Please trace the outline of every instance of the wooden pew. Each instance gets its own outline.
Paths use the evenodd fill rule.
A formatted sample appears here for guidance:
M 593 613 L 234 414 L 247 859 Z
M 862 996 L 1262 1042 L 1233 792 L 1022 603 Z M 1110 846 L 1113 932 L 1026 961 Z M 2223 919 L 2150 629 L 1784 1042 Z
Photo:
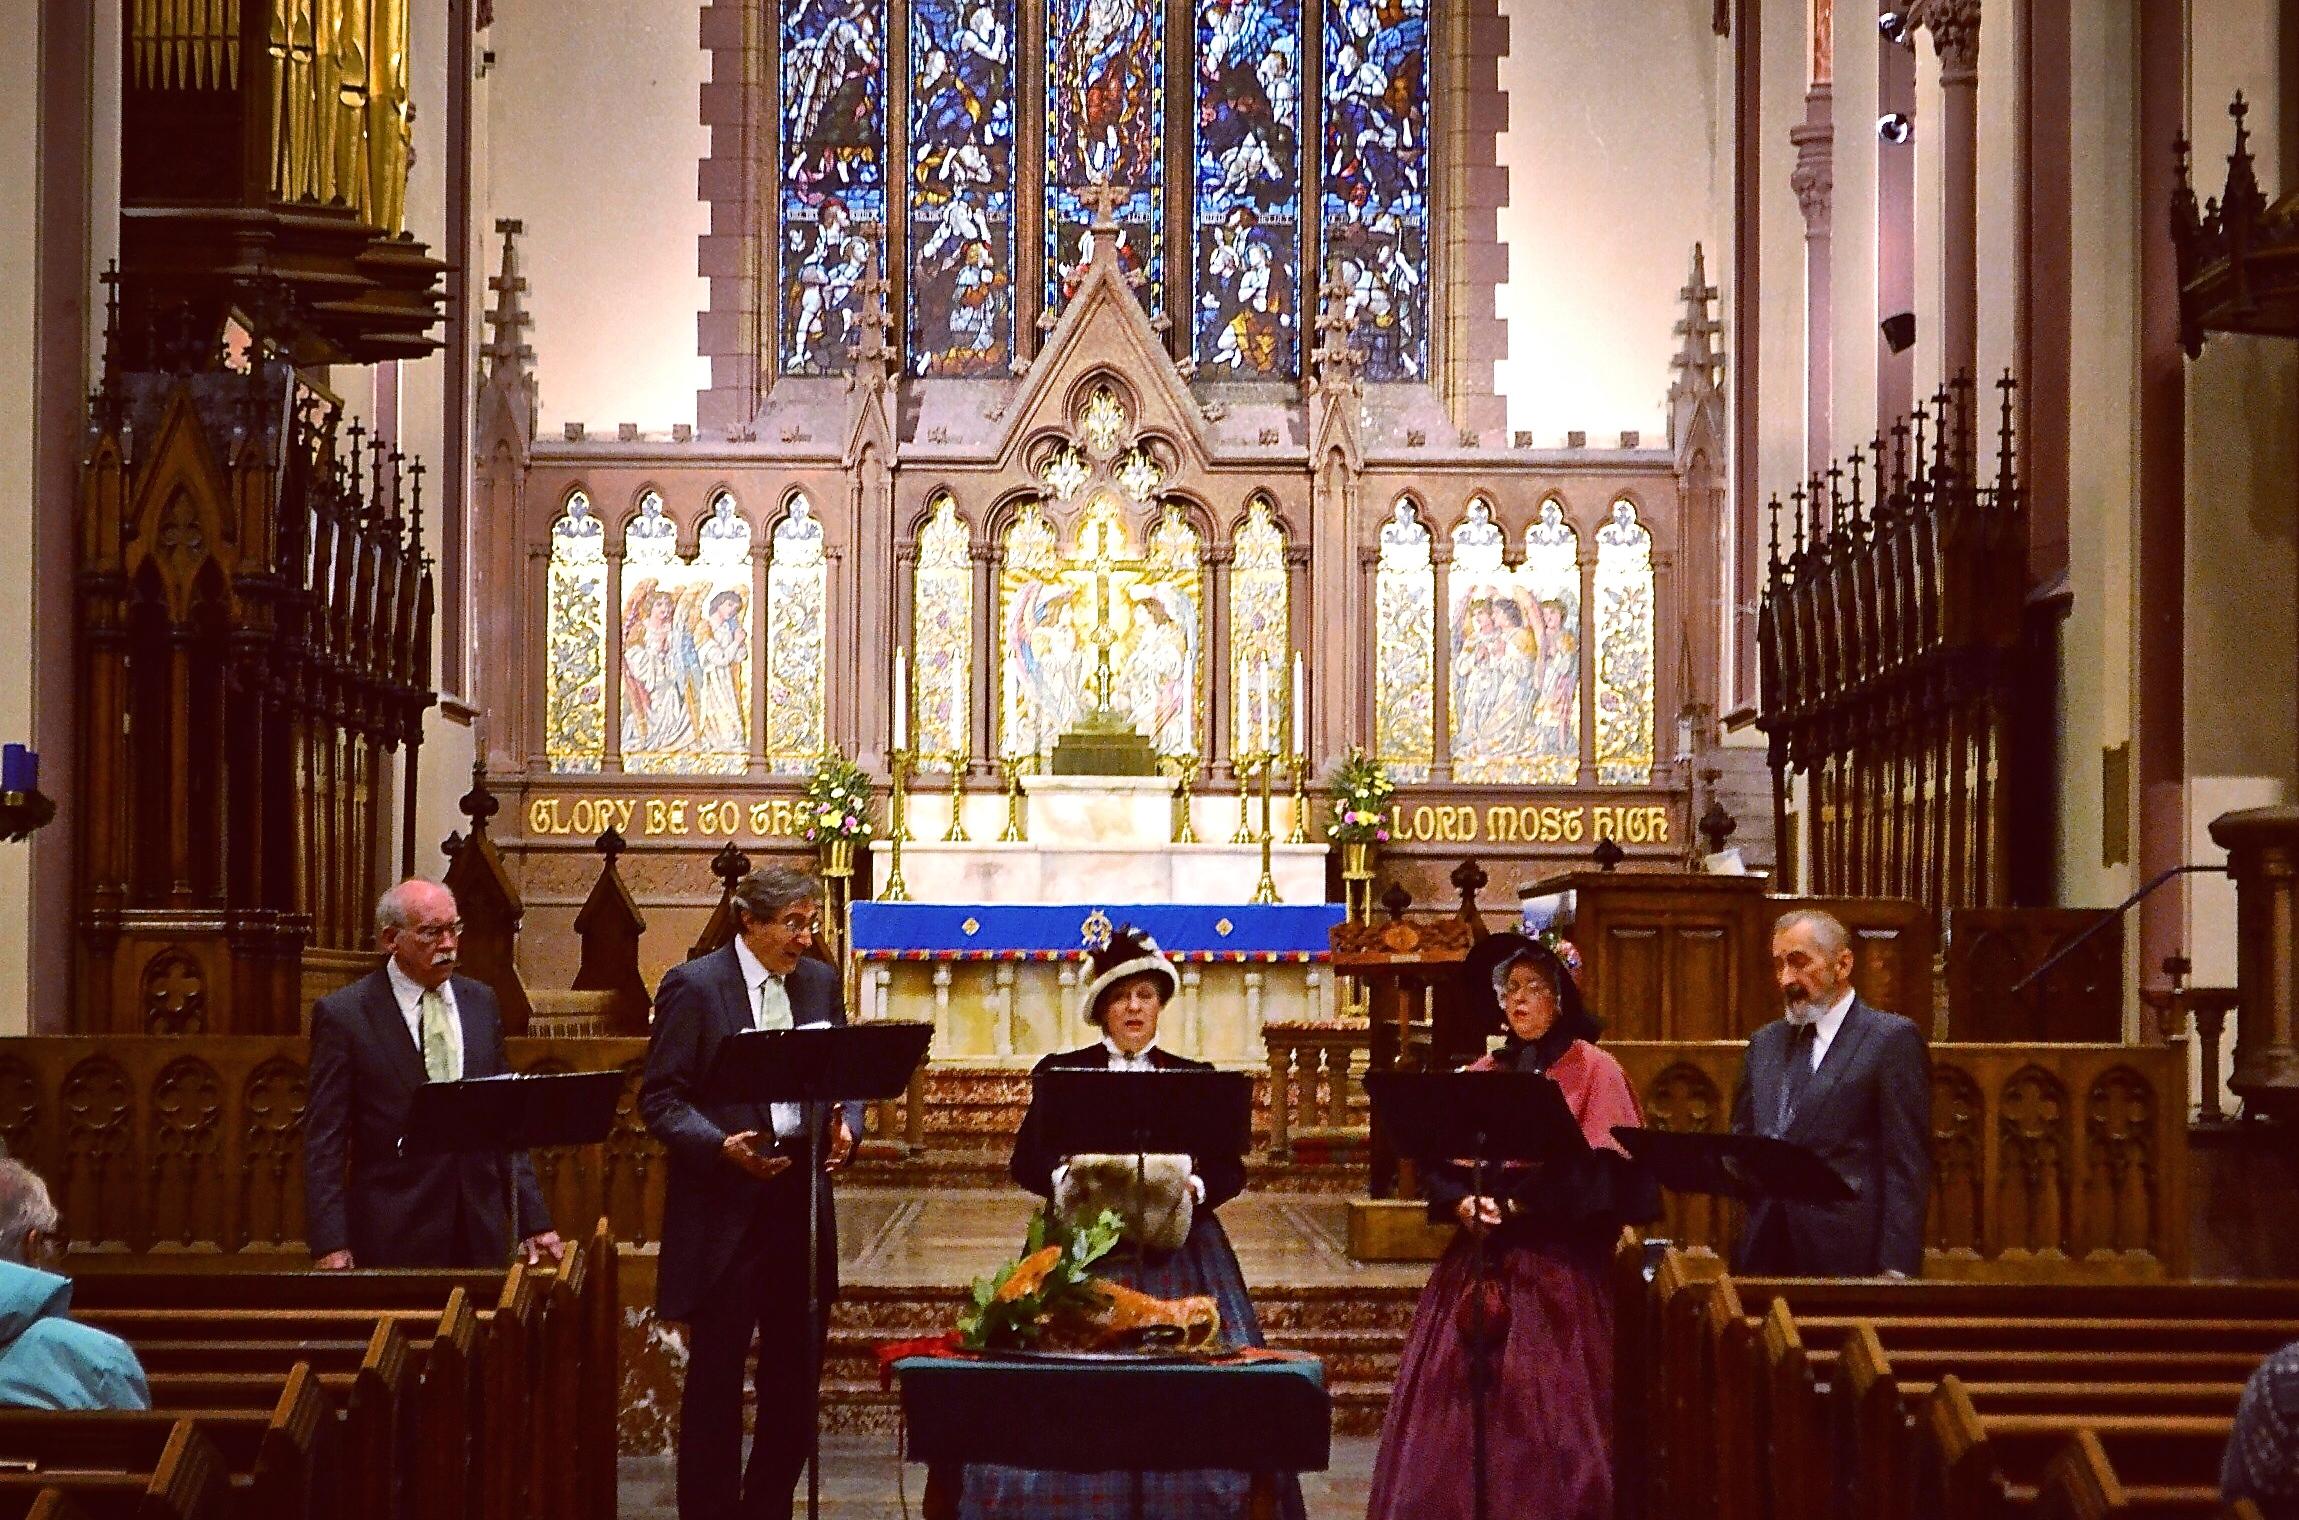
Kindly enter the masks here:
M 1931 1380 L 1967 1365 L 2001 1383 L 2050 1383 L 2064 1376 L 2053 1368 L 2114 1320 L 2116 1345 L 2129 1364 L 2100 1370 L 2125 1383 L 2239 1381 L 2267 1350 L 2299 1335 L 2299 1284 L 2043 1284 L 1732 1279 L 1712 1255 L 1670 1250 L 1648 1290 L 1633 1297 L 1625 1252 L 1615 1257 L 1615 1281 L 1620 1293 L 1622 1511 L 1625 1515 L 1713 1517 L 1717 1520 L 1797 1520 L 1831 1513 L 1841 1433 L 1824 1400 L 1840 1344 L 1860 1318 L 1849 1310 L 1878 1312 L 1903 1375 Z M 1773 1316 L 1774 1304 L 1844 1312 Z M 2214 1340 L 2197 1339 L 2193 1319 L 2214 1317 Z
M 49 1466 L 33 1471 L 0 1471 L 0 1518 L 17 1513 L 32 1514 L 51 1491 L 65 1496 L 91 1520 L 226 1520 L 228 1509 L 227 1468 L 216 1449 L 191 1420 L 175 1420 L 167 1428 L 147 1461 L 132 1465 L 107 1463 L 101 1468 L 78 1469 Z
M 83 1520 L 87 1520 L 87 1512 L 74 1502 L 65 1491 L 54 1488 L 42 1488 L 33 1495 L 29 1503 L 18 1509 L 13 1502 L 17 1495 L 0 1497 L 0 1520 Z
M 321 1386 L 348 1389 L 336 1395 L 342 1457 L 338 1490 L 343 1514 L 351 1520 L 396 1520 L 400 1510 L 403 1432 L 411 1432 L 418 1377 L 408 1343 L 396 1320 L 376 1321 L 364 1340 L 144 1341 L 135 1347 L 157 1395 L 193 1391 L 182 1379 L 199 1379 L 202 1402 L 229 1408 L 232 1400 L 212 1397 L 235 1383 L 244 1388 L 272 1379 L 284 1380 L 301 1364 L 318 1377 Z
M 156 1457 L 179 1420 L 190 1420 L 216 1448 L 229 1473 L 237 1511 L 249 1515 L 291 1520 L 333 1515 L 332 1494 L 337 1473 L 322 1469 L 335 1410 L 308 1367 L 300 1364 L 289 1375 L 269 1409 L 154 1409 L 146 1411 L 0 1410 L 0 1460 L 30 1461 L 39 1469 L 137 1467 Z
M 1976 1354 L 1890 1353 L 1872 1325 L 1861 1325 L 1849 1335 L 1826 1378 L 1838 1472 L 1851 1493 L 1867 1496 L 1886 1520 L 1906 1513 L 1918 1413 L 1937 1389 L 1959 1382 L 1970 1404 L 1982 1415 L 2036 1413 L 2125 1416 L 2150 1414 L 2232 1416 L 2254 1356 L 2250 1353 L 2123 1351 Z M 1775 1392 L 1776 1419 L 1811 1427 L 1812 1414 L 1780 1401 Z M 1784 1507 L 1781 1514 L 1815 1514 L 1812 1505 Z
M 2215 1503 L 2220 1456 L 2233 1425 L 2232 1416 L 1985 1413 L 1977 1410 L 1960 1380 L 1950 1374 L 1923 1404 L 1919 1455 L 1912 1485 L 1915 1514 L 1923 1520 L 2012 1520 L 2032 1514 L 2049 1464 L 2071 1443 L 2088 1434 L 2100 1449 L 2101 1465 L 2118 1476 L 2116 1487 L 2136 1486 L 2147 1499 L 2192 1514 L 2208 1513 Z
M 2049 1463 L 2033 1509 L 2038 1520 L 2207 1520 L 2223 1511 L 2216 1482 L 2199 1485 L 2133 1485 L 2124 1483 L 2095 1432 L 2082 1429 Z

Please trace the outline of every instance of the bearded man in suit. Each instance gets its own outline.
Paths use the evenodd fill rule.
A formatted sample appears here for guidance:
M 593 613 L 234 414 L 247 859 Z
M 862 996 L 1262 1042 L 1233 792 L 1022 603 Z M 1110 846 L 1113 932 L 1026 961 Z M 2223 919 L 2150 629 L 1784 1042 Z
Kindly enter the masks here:
M 1920 1272 L 1930 1181 L 1930 1079 L 1924 1038 L 1911 1020 L 1872 1007 L 1852 989 L 1854 958 L 1849 932 L 1835 917 L 1819 910 L 1798 909 L 1781 916 L 1774 929 L 1770 954 L 1785 1013 L 1750 1037 L 1732 1110 L 1734 1131 L 1778 1137 L 1811 1148 L 1846 1180 L 1856 1196 L 1828 1204 L 1760 1199 L 1751 1204 L 1733 1265 L 1741 1273 L 1780 1276 L 1915 1276 Z
M 639 1098 L 640 1116 L 670 1154 L 658 1277 L 658 1315 L 686 1326 L 688 1361 L 678 1432 L 677 1489 L 680 1520 L 787 1516 L 809 1452 L 823 1347 L 822 1328 L 808 1326 L 806 1132 L 810 1116 L 828 1169 L 843 1167 L 862 1124 L 859 1104 L 808 1116 L 799 1105 L 725 1100 L 706 1086 L 721 1043 L 739 1032 L 846 1023 L 838 970 L 808 953 L 820 929 L 821 885 L 800 871 L 772 866 L 752 873 L 733 888 L 736 936 L 728 945 L 666 972 L 657 992 L 655 1021 Z M 824 1186 L 816 1225 L 824 1317 L 836 1292 L 836 1231 L 829 1187 Z M 742 1460 L 742 1374 L 754 1334 L 758 1339 L 755 1426 L 747 1468 Z
M 424 1083 L 501 1075 L 508 1070 L 498 1001 L 486 984 L 455 974 L 461 926 L 452 893 L 436 882 L 415 877 L 391 887 L 377 903 L 377 941 L 388 958 L 380 970 L 317 1001 L 312 1013 L 304 1153 L 308 1242 L 320 1268 L 384 1267 L 477 1268 L 503 1265 L 514 1229 L 505 1212 L 506 1166 L 515 1180 L 520 1248 L 528 1260 L 559 1260 L 562 1250 L 525 1152 L 401 1155 L 399 1146 L 414 1091 Z

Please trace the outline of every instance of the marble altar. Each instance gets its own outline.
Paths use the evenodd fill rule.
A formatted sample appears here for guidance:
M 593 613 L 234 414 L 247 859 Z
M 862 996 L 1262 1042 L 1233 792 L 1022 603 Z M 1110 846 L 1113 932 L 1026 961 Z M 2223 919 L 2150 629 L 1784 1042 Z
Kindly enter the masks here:
M 901 846 L 901 868 L 910 901 L 948 904 L 1249 903 L 1260 875 L 1260 796 L 1194 796 L 1190 821 L 1201 843 L 1173 844 L 1177 801 L 1174 777 L 1023 777 L 1023 840 L 1000 840 L 1008 821 L 1008 798 L 996 789 L 968 790 L 955 832 L 947 777 L 932 777 L 907 800 L 907 821 L 914 840 Z M 931 1059 L 945 1063 L 1028 1066 L 1043 1054 L 1087 1044 L 1094 1032 L 1075 1010 L 1082 961 L 891 958 L 857 957 L 856 1003 L 861 1017 L 931 1018 L 937 1028 Z M 1191 961 L 1180 966 L 1183 987 L 1165 1014 L 1160 1043 L 1170 1050 L 1227 1066 L 1258 1069 L 1267 1062 L 1260 1031 L 1265 1022 L 1330 1018 L 1334 1011 L 1332 979 L 1320 960 L 1250 959 Z M 1271 848 L 1271 874 L 1281 903 L 1325 902 L 1327 845 L 1276 843 Z M 1271 831 L 1281 842 L 1292 829 L 1292 800 L 1281 793 L 1272 800 Z M 892 867 L 890 843 L 873 842 L 873 879 L 883 888 Z

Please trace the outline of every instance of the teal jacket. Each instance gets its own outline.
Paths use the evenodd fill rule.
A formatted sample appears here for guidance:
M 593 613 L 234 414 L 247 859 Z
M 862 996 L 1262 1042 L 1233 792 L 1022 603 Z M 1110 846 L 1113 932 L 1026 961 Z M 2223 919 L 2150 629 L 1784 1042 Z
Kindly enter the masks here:
M 65 1410 L 150 1408 L 145 1375 L 131 1347 L 117 1336 L 68 1319 L 72 1282 L 63 1276 L 0 1260 L 0 1407 Z

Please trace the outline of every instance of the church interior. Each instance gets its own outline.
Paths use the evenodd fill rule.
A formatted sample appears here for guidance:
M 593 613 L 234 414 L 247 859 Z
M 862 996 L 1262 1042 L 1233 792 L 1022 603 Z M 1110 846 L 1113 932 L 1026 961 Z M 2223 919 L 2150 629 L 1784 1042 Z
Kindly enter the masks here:
M 1474 1228 L 1449 1221 L 1382 1083 L 1450 1073 L 1510 1029 L 1508 935 L 1553 947 L 1644 1132 L 1719 1139 L 1743 1122 L 1792 924 L 1836 924 L 1857 1005 L 1910 1020 L 1922 1043 L 1915 1271 L 1751 1270 L 1736 1252 L 1768 1183 L 1673 1184 L 1583 1274 L 1609 1308 L 1597 1489 L 1477 1497 L 1475 1513 L 1800 1520 L 2299 1514 L 2299 1411 L 2278 1497 L 2233 1486 L 2258 1366 L 2299 1331 L 2299 15 L 2282 0 L 119 0 L 27 0 L 0 64 L 0 650 L 0 1125 L 0 1146 L 44 1179 L 74 1316 L 134 1348 L 150 1387 L 140 1416 L 0 1409 L 0 1516 L 692 1514 L 679 1429 L 694 1336 L 659 1313 L 685 1165 L 644 1096 L 684 974 L 770 930 L 752 885 L 786 867 L 820 887 L 811 943 L 852 1026 L 930 1027 L 924 1060 L 871 1095 L 840 1170 L 819 1402 L 826 1515 L 986 1514 L 957 1436 L 921 1362 L 1032 1228 L 1018 1153 L 1049 1056 L 1115 1038 L 1094 956 L 1134 927 L 1154 934 L 1156 1052 L 1223 1073 L 1242 1110 L 1242 1192 L 1216 1199 L 1268 1358 L 1315 1371 L 1314 1431 L 1256 1427 L 1291 1475 L 1208 1514 L 1415 1515 L 1384 1486 L 1428 1305 Z M 411 877 L 446 885 L 465 1022 L 445 1068 L 402 997 L 427 1081 L 479 1076 L 469 1006 L 491 993 L 505 1070 L 613 1089 L 603 1132 L 531 1148 L 558 1260 L 332 1274 L 306 1137 L 338 1098 L 314 1006 L 400 974 L 390 888 Z

